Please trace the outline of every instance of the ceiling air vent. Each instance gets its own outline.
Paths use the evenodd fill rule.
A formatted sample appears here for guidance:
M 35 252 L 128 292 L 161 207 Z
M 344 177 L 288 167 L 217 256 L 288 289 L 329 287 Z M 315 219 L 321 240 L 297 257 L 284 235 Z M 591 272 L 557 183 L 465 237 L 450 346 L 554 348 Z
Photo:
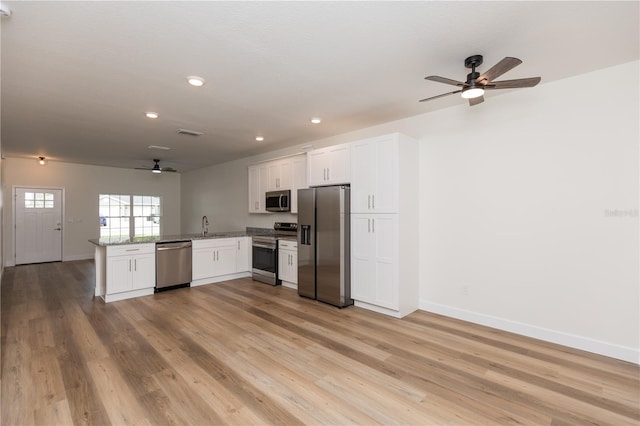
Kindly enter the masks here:
M 176 134 L 180 134 L 192 136 L 200 136 L 204 134 L 204 133 L 196 131 L 185 129 L 178 129 Z

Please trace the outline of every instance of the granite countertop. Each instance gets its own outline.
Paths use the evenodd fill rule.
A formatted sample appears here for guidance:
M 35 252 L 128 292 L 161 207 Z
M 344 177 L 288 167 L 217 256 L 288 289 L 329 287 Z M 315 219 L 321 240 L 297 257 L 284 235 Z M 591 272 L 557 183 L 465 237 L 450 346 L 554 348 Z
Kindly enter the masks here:
M 104 246 L 153 243 L 158 243 L 182 241 L 207 239 L 233 238 L 260 235 L 273 235 L 273 229 L 263 228 L 255 228 L 247 227 L 245 231 L 237 231 L 213 232 L 203 236 L 199 233 L 195 234 L 166 235 L 162 236 L 151 236 L 135 237 L 132 239 L 128 237 L 104 237 L 96 239 L 88 239 L 89 242 L 98 246 Z

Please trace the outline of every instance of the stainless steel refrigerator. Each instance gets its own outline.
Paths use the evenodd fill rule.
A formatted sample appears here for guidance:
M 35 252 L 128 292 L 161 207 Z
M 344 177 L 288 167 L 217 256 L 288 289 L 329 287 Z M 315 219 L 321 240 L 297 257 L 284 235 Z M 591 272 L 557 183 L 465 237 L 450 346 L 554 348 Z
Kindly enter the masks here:
M 330 186 L 298 190 L 298 291 L 299 295 L 341 307 L 353 304 L 350 294 L 350 188 L 346 186 Z

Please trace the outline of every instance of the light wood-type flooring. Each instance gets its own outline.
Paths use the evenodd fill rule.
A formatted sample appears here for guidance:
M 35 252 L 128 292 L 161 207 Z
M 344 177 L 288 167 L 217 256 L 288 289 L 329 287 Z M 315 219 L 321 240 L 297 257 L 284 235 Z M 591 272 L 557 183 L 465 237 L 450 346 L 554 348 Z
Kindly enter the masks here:
M 483 425 L 510 424 L 639 425 L 639 366 L 419 311 L 399 320 L 354 307 L 340 309 L 298 297 L 294 290 L 266 285 L 246 279 L 165 292 L 151 296 L 106 304 L 93 296 L 94 266 L 90 260 L 6 268 L 2 280 L 1 299 L 1 425 L 110 424 L 188 425 L 313 424 L 412 424 L 419 425 L 442 424 Z

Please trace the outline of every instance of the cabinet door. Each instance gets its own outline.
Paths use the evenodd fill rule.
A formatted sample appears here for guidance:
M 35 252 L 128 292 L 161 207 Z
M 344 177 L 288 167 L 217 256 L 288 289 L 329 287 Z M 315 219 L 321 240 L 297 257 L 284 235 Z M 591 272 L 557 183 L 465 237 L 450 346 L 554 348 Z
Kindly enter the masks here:
M 235 241 L 229 242 L 225 245 L 215 248 L 214 276 L 218 276 L 236 273 L 237 263 L 237 249 L 235 239 L 232 239 Z
M 288 281 L 292 283 L 297 284 L 298 282 L 298 271 L 297 264 L 298 266 L 297 254 L 297 250 L 295 251 L 290 251 L 289 253 L 291 257 L 291 261 L 290 272 Z
M 351 211 L 354 213 L 370 213 L 372 208 L 372 196 L 375 192 L 376 182 L 376 145 L 368 141 L 362 141 L 353 143 L 351 157 Z
M 373 235 L 371 232 L 371 222 L 370 215 L 358 214 L 351 214 L 351 295 L 353 299 L 374 304 L 375 298 L 375 278 L 373 240 Z
M 215 273 L 215 248 L 201 248 L 192 250 L 192 279 L 195 280 L 213 277 Z
M 249 213 L 267 213 L 265 209 L 265 194 L 267 190 L 268 170 L 266 165 L 260 164 L 262 165 L 249 166 L 248 170 L 249 200 Z
M 371 207 L 371 211 L 377 213 L 398 213 L 399 181 L 399 144 L 396 138 L 391 136 L 375 142 L 375 153 L 374 174 L 370 177 L 374 183 L 374 189 L 372 193 Z
M 351 148 L 350 144 L 344 144 L 342 145 L 333 146 L 328 148 L 329 156 L 329 164 L 327 174 L 327 184 L 346 184 L 351 182 L 351 172 L 350 174 L 351 166 Z
M 236 245 L 237 249 L 236 260 L 236 272 L 247 272 L 251 270 L 250 259 L 250 249 L 249 251 L 250 243 L 250 238 L 246 237 L 237 238 Z
M 108 255 L 107 259 L 106 282 L 107 282 L 106 289 L 108 294 L 118 293 L 132 290 L 132 260 L 131 256 L 123 256 L 109 257 Z
M 297 195 L 297 190 L 307 188 L 307 159 L 306 155 L 302 155 L 293 158 L 292 163 L 292 175 L 293 181 L 292 181 L 291 204 L 291 213 L 297 213 L 298 200 Z
M 308 186 L 321 186 L 327 184 L 327 171 L 329 167 L 329 153 L 326 149 L 321 149 L 308 152 L 307 159 L 307 164 Z
M 155 258 L 155 254 L 148 254 L 144 255 L 132 256 L 133 263 L 132 272 L 132 290 L 155 287 L 156 277 Z
M 373 260 L 375 268 L 375 288 L 374 303 L 378 305 L 391 309 L 399 309 L 398 298 L 399 287 L 398 274 L 398 220 L 397 215 L 391 214 L 377 215 L 370 215 L 371 219 L 371 233 L 373 236 L 373 248 L 374 246 Z

